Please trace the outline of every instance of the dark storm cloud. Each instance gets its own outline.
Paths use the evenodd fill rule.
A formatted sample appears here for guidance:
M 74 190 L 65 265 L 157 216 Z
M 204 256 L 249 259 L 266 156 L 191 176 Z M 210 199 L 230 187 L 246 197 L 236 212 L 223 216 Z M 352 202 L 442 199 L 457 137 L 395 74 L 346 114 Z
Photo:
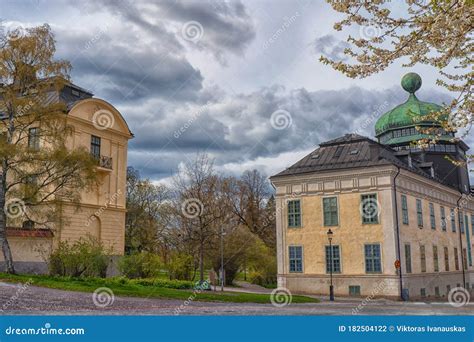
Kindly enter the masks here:
M 243 53 L 244 50 L 255 37 L 255 29 L 244 5 L 240 1 L 232 2 L 226 2 L 211 0 L 211 1 L 161 2 L 158 6 L 162 12 L 167 14 L 169 18 L 173 18 L 179 22 L 198 21 L 203 27 L 203 38 L 197 46 L 212 50 L 217 57 L 221 60 L 225 58 L 224 53 L 229 51 L 239 55 Z
M 245 6 L 239 1 L 226 2 L 218 1 L 148 1 L 106 0 L 104 1 L 92 1 L 82 2 L 77 5 L 89 11 L 100 10 L 105 10 L 114 15 L 119 15 L 128 23 L 134 25 L 147 33 L 157 37 L 157 42 L 173 49 L 179 49 L 184 46 L 210 52 L 222 63 L 226 64 L 226 55 L 230 53 L 241 55 L 245 49 L 255 37 L 255 28 Z M 194 42 L 183 41 L 183 27 L 190 22 L 198 22 L 203 32 L 199 32 L 200 38 Z
M 61 42 L 59 52 L 61 56 L 71 61 L 73 68 L 73 75 L 76 82 L 83 86 L 91 89 L 100 96 L 112 101 L 138 101 L 148 97 L 162 97 L 179 99 L 186 98 L 191 98 L 201 89 L 203 78 L 199 70 L 193 67 L 185 57 L 172 52 L 172 49 L 160 44 L 152 44 L 140 43 L 135 33 L 111 26 L 94 29 L 92 33 L 86 34 L 64 30 L 56 29 L 57 39 Z M 115 35 L 120 35 L 121 39 L 117 40 Z
M 188 51 L 196 48 L 211 54 L 221 63 L 225 63 L 225 57 L 228 53 L 241 54 L 255 36 L 255 29 L 241 2 L 195 2 L 106 0 L 77 2 L 73 7 L 81 12 L 81 18 L 90 22 L 83 31 L 75 30 L 59 26 L 54 28 L 60 46 L 59 55 L 71 61 L 73 65 L 73 79 L 82 86 L 92 90 L 96 95 L 118 104 L 134 101 L 139 102 L 149 98 L 165 98 L 171 101 L 196 101 L 204 80 L 200 71 L 192 65 L 187 56 Z M 201 38 L 195 42 L 183 39 L 183 27 L 189 21 L 197 21 L 203 29 Z M 92 20 L 96 14 L 106 15 L 105 20 Z
M 180 162 L 191 159 L 197 151 L 205 151 L 216 157 L 216 162 L 221 166 L 230 163 L 242 163 L 264 157 L 276 158 L 282 153 L 299 151 L 316 148 L 319 143 L 351 132 L 356 132 L 363 135 L 373 136 L 375 121 L 387 111 L 406 100 L 407 94 L 398 87 L 377 91 L 354 87 L 336 91 L 317 91 L 313 92 L 303 89 L 288 90 L 280 86 L 273 86 L 247 94 L 230 95 L 225 93 L 206 104 L 168 104 L 165 111 L 153 113 L 147 118 L 142 117 L 135 122 L 134 115 L 130 115 L 129 123 L 134 131 L 140 132 L 131 144 L 132 151 L 129 162 L 133 165 L 138 164 L 145 175 L 152 176 L 170 174 L 170 170 L 176 170 Z M 278 110 L 283 110 L 289 113 L 291 125 L 281 130 L 275 129 L 271 114 Z M 439 102 L 450 100 L 446 96 L 438 92 L 426 91 L 419 96 L 423 100 Z M 154 106 L 149 104 L 136 110 L 147 112 Z M 165 166 L 157 165 L 166 159 Z

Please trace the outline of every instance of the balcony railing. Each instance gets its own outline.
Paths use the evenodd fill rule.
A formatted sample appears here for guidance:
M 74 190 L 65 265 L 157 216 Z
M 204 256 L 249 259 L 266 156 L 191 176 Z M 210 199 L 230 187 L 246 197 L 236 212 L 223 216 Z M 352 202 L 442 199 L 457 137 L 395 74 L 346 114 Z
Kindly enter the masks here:
M 112 159 L 113 158 L 106 156 L 99 155 L 101 156 L 96 155 L 92 155 L 95 160 L 96 158 L 97 164 L 99 167 L 107 169 L 112 170 Z

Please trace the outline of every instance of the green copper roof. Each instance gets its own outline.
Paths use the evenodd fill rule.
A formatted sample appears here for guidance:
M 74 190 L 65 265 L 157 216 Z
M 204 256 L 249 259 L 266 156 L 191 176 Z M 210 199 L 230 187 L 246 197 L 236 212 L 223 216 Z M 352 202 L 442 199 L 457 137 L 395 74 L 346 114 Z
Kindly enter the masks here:
M 389 145 L 395 145 L 404 144 L 412 142 L 423 139 L 433 139 L 433 135 L 425 134 L 417 133 L 419 134 L 413 135 L 400 137 L 396 137 L 392 138 L 385 142 L 384 143 L 384 144 Z M 453 140 L 453 136 L 447 135 L 437 136 L 436 139 L 437 141 L 452 142 Z
M 413 94 L 420 88 L 422 83 L 421 78 L 417 73 L 408 73 L 402 78 L 401 85 L 410 94 L 406 102 L 397 106 L 380 117 L 375 126 L 375 131 L 377 136 L 389 130 L 403 127 L 428 124 L 433 124 L 434 122 L 430 120 L 424 120 L 423 116 L 433 112 L 439 111 L 442 107 L 436 104 L 421 101 Z

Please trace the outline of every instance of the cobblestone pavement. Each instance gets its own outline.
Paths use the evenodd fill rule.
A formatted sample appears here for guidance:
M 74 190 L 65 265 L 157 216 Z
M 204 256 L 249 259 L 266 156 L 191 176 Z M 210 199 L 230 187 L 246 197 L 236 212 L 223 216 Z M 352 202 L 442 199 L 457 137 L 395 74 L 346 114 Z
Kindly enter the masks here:
M 24 287 L 14 284 L 0 283 L 0 314 L 9 315 L 19 314 L 44 315 L 103 315 L 175 315 L 177 309 L 181 308 L 179 315 L 352 315 L 355 309 L 360 315 L 474 315 L 474 302 L 459 308 L 455 308 L 448 303 L 431 303 L 411 302 L 407 303 L 385 300 L 377 300 L 369 301 L 364 306 L 363 299 L 355 300 L 346 299 L 332 303 L 325 301 L 320 303 L 300 304 L 291 304 L 281 308 L 266 304 L 238 303 L 225 303 L 173 300 L 149 298 L 115 297 L 113 303 L 105 307 L 99 307 L 94 304 L 92 293 L 65 291 L 32 286 Z

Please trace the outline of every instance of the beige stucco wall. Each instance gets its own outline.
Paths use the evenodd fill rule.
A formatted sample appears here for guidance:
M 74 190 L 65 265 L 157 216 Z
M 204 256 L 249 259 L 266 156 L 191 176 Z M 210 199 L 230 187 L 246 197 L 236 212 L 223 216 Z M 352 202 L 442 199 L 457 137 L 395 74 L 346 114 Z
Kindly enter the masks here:
M 457 208 L 457 201 L 460 196 L 459 192 L 418 176 L 403 172 L 397 183 L 400 222 L 401 242 L 401 258 L 403 270 L 405 270 L 405 244 L 409 244 L 411 248 L 411 257 L 412 273 L 407 275 L 404 271 L 404 287 L 408 289 L 411 296 L 420 296 L 420 289 L 425 288 L 428 296 L 435 296 L 435 287 L 439 287 L 440 296 L 448 296 L 448 287 L 453 288 L 463 284 L 461 252 L 461 242 L 463 248 L 467 248 L 467 236 L 466 232 L 460 236 L 458 215 L 455 211 L 456 232 L 452 231 L 450 215 L 450 208 Z M 474 251 L 472 232 L 471 217 L 474 213 L 473 200 L 469 199 L 463 206 L 462 214 L 468 214 L 469 222 L 468 227 L 471 238 L 471 255 Z M 407 197 L 409 217 L 409 225 L 403 224 L 401 206 L 401 194 Z M 416 199 L 421 199 L 423 212 L 423 228 L 418 227 L 417 218 Z M 465 271 L 466 282 L 472 288 L 474 277 L 474 268 L 467 263 Z M 425 245 L 426 263 L 426 272 L 422 272 L 420 246 Z M 436 228 L 431 228 L 429 203 L 433 203 L 435 216 Z M 446 223 L 446 231 L 442 231 L 441 220 L 441 206 L 445 207 Z M 437 246 L 439 271 L 435 273 L 433 246 Z M 449 271 L 445 271 L 444 247 L 448 247 Z M 458 249 L 458 256 L 459 270 L 455 268 L 454 248 Z
M 111 255 L 123 255 L 124 251 L 125 229 L 125 210 L 121 208 L 106 207 L 82 205 L 78 207 L 71 205 L 64 205 L 63 210 L 64 223 L 62 226 L 58 225 L 55 229 L 55 241 L 74 241 L 89 235 L 98 239 L 102 242 L 107 249 L 110 249 Z
M 19 237 L 9 237 L 8 239 L 12 252 L 13 260 L 17 262 L 27 262 L 34 261 L 43 262 L 45 255 L 46 257 L 51 250 L 52 246 L 52 239 L 50 238 Z M 4 261 L 3 254 L 4 253 L 0 253 L 0 262 Z
M 96 189 L 82 193 L 81 199 L 81 203 L 101 206 L 105 203 L 110 203 L 121 208 L 125 208 L 125 195 L 128 140 L 131 138 L 128 129 L 119 112 L 107 103 L 101 100 L 95 99 L 87 99 L 72 108 L 68 116 L 68 123 L 74 127 L 74 131 L 69 148 L 75 148 L 84 147 L 90 150 L 91 134 L 101 138 L 101 155 L 107 156 L 112 158 L 112 170 L 100 169 L 99 176 L 100 186 Z M 92 123 L 94 113 L 102 110 L 107 111 L 113 114 L 113 126 L 105 130 L 99 129 Z

